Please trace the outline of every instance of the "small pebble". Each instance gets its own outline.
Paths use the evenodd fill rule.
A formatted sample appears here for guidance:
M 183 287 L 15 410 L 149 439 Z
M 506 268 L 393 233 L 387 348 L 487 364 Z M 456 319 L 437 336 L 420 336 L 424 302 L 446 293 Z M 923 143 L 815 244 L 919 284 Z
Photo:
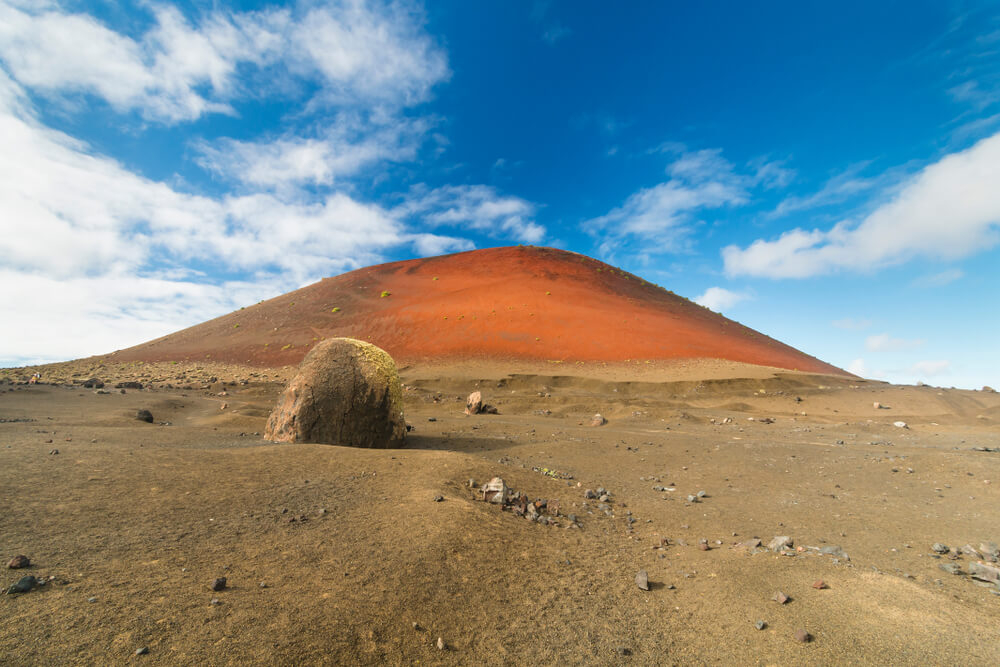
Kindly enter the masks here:
M 827 589 L 830 587 L 822 580 L 818 580 L 812 584 L 813 589 L 821 590 Z
M 220 577 L 213 580 L 211 584 L 211 590 L 216 591 L 221 591 L 227 588 L 227 581 L 226 577 Z
M 440 502 L 444 501 L 444 499 L 443 495 L 438 495 L 433 498 L 434 502 Z
M 803 643 L 807 643 L 812 641 L 812 635 L 803 629 L 799 629 L 794 633 L 794 637 L 796 641 Z
M 758 620 L 755 624 L 755 628 L 758 630 L 764 630 L 767 626 L 767 625 L 766 621 L 762 620 Z
M 441 636 L 437 640 L 436 645 L 439 650 L 446 650 L 447 646 L 445 642 Z
M 772 598 L 772 599 L 780 604 L 785 604 L 790 601 L 790 598 L 782 592 L 778 590 Z
M 141 655 L 145 655 L 149 653 L 149 648 L 145 646 L 142 647 L 137 649 L 136 648 L 135 654 L 136 656 Z

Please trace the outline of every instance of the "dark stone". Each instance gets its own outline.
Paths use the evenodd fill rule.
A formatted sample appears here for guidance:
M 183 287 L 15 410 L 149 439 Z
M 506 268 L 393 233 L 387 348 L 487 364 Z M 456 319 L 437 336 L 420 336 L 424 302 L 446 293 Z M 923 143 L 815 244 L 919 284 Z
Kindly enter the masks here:
M 619 656 L 626 657 L 630 656 L 632 653 L 631 649 L 627 647 L 616 647 L 616 651 Z
M 124 382 L 116 383 L 115 388 L 120 389 L 134 389 L 139 390 L 143 389 L 142 383 L 134 381 L 128 381 Z
M 11 585 L 7 590 L 7 594 L 17 594 L 30 592 L 39 582 L 34 576 L 29 575 L 20 578 L 17 582 Z
M 227 585 L 227 581 L 226 577 L 220 577 L 213 580 L 211 584 L 211 590 L 216 591 L 221 591 L 226 589 Z
M 443 495 L 438 495 L 433 498 L 434 502 L 440 502 L 444 501 L 444 499 Z
M 7 566 L 11 569 L 19 569 L 29 567 L 31 563 L 29 558 L 23 555 L 17 555 L 8 562 Z
M 105 384 L 104 382 L 97 378 L 90 378 L 83 383 L 83 388 L 94 389 L 99 389 L 104 388 Z
M 139 409 L 136 414 L 136 419 L 148 423 L 153 423 L 154 419 L 152 414 L 149 410 L 143 409 Z

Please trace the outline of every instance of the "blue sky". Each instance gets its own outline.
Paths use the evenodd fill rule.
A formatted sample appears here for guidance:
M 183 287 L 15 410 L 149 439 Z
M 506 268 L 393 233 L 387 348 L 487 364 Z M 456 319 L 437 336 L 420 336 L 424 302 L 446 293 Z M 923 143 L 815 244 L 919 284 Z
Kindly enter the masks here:
M 561 247 L 607 260 L 834 364 L 872 378 L 970 388 L 1000 384 L 1000 314 L 1000 10 L 995 3 L 954 2 L 724 3 L 488 2 L 233 1 L 0 0 L 0 364 L 10 365 L 75 358 L 136 344 L 343 271 L 379 262 L 520 242 Z

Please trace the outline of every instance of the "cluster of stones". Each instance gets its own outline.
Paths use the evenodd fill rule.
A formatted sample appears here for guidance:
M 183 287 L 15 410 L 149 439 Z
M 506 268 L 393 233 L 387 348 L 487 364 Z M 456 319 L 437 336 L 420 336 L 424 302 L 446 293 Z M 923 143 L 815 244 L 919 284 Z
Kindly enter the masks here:
M 479 488 L 479 497 L 482 501 L 499 505 L 502 510 L 511 512 L 515 515 L 545 525 L 551 525 L 556 526 L 563 525 L 567 528 L 580 528 L 576 514 L 561 515 L 560 504 L 558 499 L 537 499 L 533 501 L 523 492 L 517 492 L 509 487 L 501 477 L 495 477 Z M 477 484 L 471 479 L 469 485 L 474 488 Z M 565 519 L 564 523 L 560 523 L 560 519 Z
M 994 542 L 981 542 L 978 549 L 969 544 L 965 545 L 959 548 L 951 548 L 941 543 L 935 543 L 931 546 L 932 556 L 936 558 L 948 557 L 951 561 L 956 561 L 965 556 L 976 560 L 968 562 L 964 571 L 957 562 L 947 562 L 941 563 L 939 567 L 944 571 L 956 575 L 968 575 L 974 580 L 988 586 L 996 586 L 1000 591 L 1000 547 Z

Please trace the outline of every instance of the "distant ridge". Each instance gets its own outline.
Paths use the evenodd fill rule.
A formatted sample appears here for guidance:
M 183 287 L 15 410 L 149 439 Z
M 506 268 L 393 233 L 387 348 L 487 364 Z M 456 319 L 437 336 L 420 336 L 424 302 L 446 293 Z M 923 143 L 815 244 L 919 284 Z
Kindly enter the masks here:
M 739 324 L 660 287 L 597 260 L 559 249 L 520 246 L 488 249 L 383 264 L 348 272 L 115 354 L 117 361 L 211 361 L 271 367 L 298 363 L 314 343 L 327 337 L 346 336 L 369 341 L 387 350 L 399 363 L 454 360 L 622 361 L 711 358 L 813 372 L 847 375 L 844 371 Z

